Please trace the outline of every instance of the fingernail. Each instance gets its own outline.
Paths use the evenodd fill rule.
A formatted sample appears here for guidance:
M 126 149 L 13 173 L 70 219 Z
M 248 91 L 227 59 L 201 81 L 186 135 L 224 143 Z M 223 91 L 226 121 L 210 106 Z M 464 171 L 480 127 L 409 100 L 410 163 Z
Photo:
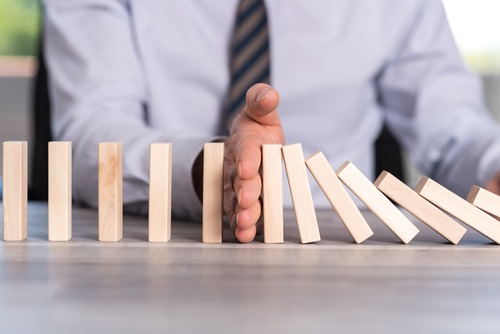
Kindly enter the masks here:
M 271 87 L 267 87 L 263 89 L 258 93 L 258 94 L 255 101 L 258 102 L 259 102 L 265 98 L 272 90 L 272 88 Z
M 241 203 L 241 199 L 242 189 L 240 189 L 237 194 L 237 197 L 238 203 Z

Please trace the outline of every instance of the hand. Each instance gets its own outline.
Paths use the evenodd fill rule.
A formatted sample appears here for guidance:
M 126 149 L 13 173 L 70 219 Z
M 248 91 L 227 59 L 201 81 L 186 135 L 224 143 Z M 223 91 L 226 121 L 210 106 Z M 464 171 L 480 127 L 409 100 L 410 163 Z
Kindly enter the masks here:
M 228 218 L 238 240 L 244 243 L 250 242 L 254 239 L 257 232 L 257 224 L 261 215 L 261 207 L 260 198 L 262 187 L 262 179 L 259 172 L 261 165 L 261 144 L 274 144 L 279 143 L 284 144 L 284 137 L 280 119 L 277 110 L 279 102 L 279 96 L 276 90 L 265 84 L 256 84 L 249 89 L 246 96 L 246 105 L 241 113 L 234 119 L 230 131 L 230 135 L 226 143 L 226 149 L 224 163 L 224 210 Z
M 500 195 L 500 172 L 498 172 L 488 181 L 486 185 L 486 189 L 498 195 Z

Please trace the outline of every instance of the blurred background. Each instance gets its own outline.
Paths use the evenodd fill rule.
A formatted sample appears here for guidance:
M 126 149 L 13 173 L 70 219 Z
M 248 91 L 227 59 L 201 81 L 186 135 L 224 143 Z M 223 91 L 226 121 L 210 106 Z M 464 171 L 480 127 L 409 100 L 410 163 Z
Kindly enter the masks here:
M 0 142 L 11 140 L 30 140 L 30 104 L 32 79 L 37 67 L 36 56 L 38 46 L 40 14 L 40 6 L 38 0 L 0 0 Z M 451 26 L 461 52 L 468 66 L 482 77 L 484 83 L 486 103 L 499 122 L 500 119 L 500 0 L 443 0 Z M 417 173 L 412 166 L 411 162 L 407 159 L 407 167 L 409 171 L 408 183 L 412 183 Z M 0 170 L 2 165 L 0 155 Z

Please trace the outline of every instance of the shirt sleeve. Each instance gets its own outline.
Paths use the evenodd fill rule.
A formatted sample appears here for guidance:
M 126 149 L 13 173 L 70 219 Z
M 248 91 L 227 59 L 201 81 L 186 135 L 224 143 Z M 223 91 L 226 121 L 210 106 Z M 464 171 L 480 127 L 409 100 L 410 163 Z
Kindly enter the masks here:
M 155 142 L 171 142 L 173 150 L 172 191 L 172 214 L 177 217 L 192 219 L 201 219 L 201 204 L 195 193 L 191 177 L 192 166 L 204 143 L 213 139 L 188 137 L 181 134 L 165 133 L 148 123 L 147 104 L 148 87 L 142 70 L 140 56 L 135 45 L 131 12 L 125 1 L 113 0 L 106 1 L 92 0 L 69 1 L 63 0 L 45 0 L 44 5 L 44 46 L 49 74 L 49 88 L 51 100 L 52 133 L 55 140 L 65 140 L 73 142 L 74 199 L 92 207 L 97 207 L 98 142 L 121 142 L 123 146 L 123 199 L 125 208 L 140 213 L 147 212 L 149 173 L 149 144 Z
M 466 69 L 459 55 L 446 19 L 445 11 L 440 1 L 423 0 L 413 22 L 409 22 L 407 31 L 392 59 L 388 62 L 379 78 L 380 100 L 383 106 L 388 125 L 423 172 L 461 196 L 465 196 L 473 184 L 484 186 L 496 171 L 500 171 L 500 129 L 483 104 L 480 80 Z

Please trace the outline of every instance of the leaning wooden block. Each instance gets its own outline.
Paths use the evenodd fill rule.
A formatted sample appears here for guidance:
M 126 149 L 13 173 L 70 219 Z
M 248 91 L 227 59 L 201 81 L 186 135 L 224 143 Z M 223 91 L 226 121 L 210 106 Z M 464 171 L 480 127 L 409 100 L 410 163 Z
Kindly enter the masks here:
M 416 192 L 434 204 L 485 236 L 498 243 L 500 243 L 500 222 L 491 216 L 481 210 L 428 177 L 422 177 L 416 187 Z
M 123 201 L 122 178 L 122 147 L 121 143 L 99 143 L 98 162 L 98 224 L 98 237 L 99 241 L 117 241 L 122 239 L 123 231 Z
M 49 241 L 67 241 L 71 239 L 72 233 L 72 148 L 71 142 L 49 142 L 48 147 L 48 233 L 48 237 Z
M 204 146 L 204 159 L 203 182 L 203 204 L 202 241 L 205 243 L 222 243 L 223 213 L 223 172 L 224 150 L 224 143 L 206 143 Z
M 500 196 L 497 195 L 487 190 L 477 186 L 473 186 L 468 194 L 467 201 L 479 208 L 489 213 L 494 216 L 498 219 L 500 219 Z
M 283 204 L 282 181 L 282 145 L 278 144 L 267 144 L 262 146 L 262 166 L 263 188 L 262 192 L 264 225 L 264 243 L 283 243 L 284 239 L 283 220 Z
M 172 172 L 172 143 L 152 143 L 150 146 L 150 170 L 148 224 L 148 242 L 168 242 L 171 237 L 171 194 Z
M 457 244 L 466 232 L 465 228 L 431 203 L 420 196 L 412 189 L 388 172 L 383 171 L 374 183 L 374 185 L 388 197 L 412 214 L 452 243 Z
M 321 240 L 314 206 L 309 183 L 301 144 L 294 144 L 292 145 L 286 145 L 282 147 L 283 156 L 285 164 L 288 181 L 301 241 L 303 243 L 309 243 Z
M 26 141 L 12 141 L 3 143 L 3 220 L 3 240 L 8 241 L 20 241 L 27 238 L 27 209 L 28 169 L 27 165 L 28 161 L 28 145 Z
M 373 232 L 363 216 L 338 178 L 335 172 L 322 152 L 317 152 L 306 159 L 306 163 L 311 173 L 325 194 L 331 204 L 335 209 L 356 243 L 360 243 L 373 235 Z
M 337 172 L 338 176 L 351 190 L 375 215 L 381 219 L 395 235 L 399 237 L 403 243 L 408 243 L 417 235 L 419 231 L 400 210 L 387 199 L 370 181 L 370 180 L 360 172 L 353 163 L 347 161 L 341 166 Z

